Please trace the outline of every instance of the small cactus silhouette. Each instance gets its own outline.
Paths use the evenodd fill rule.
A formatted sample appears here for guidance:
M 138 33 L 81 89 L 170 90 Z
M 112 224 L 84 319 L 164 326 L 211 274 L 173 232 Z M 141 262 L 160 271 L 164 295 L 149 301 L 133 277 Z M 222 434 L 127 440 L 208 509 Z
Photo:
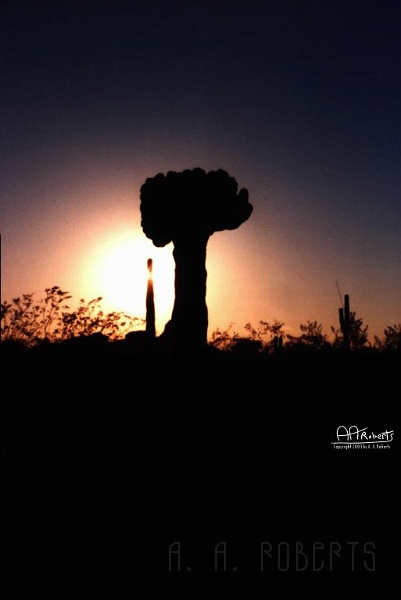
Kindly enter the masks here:
M 146 304 L 146 330 L 148 337 L 153 339 L 155 336 L 155 313 L 154 296 L 153 279 L 152 274 L 153 266 L 153 262 L 151 258 L 147 259 L 148 279 L 147 285 Z
M 344 307 L 339 308 L 339 316 L 340 326 L 343 337 L 343 346 L 344 350 L 349 351 L 350 347 L 351 318 L 349 297 L 347 293 L 344 297 Z

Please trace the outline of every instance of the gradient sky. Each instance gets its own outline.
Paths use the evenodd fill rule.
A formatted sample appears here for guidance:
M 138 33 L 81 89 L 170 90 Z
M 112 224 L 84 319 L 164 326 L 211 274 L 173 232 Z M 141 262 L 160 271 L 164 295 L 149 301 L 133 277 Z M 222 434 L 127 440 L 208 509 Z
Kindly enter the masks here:
M 350 296 L 352 309 L 369 325 L 369 334 L 382 336 L 384 327 L 401 322 L 401 167 L 400 120 L 401 3 L 397 0 L 244 0 L 145 0 L 2 0 L 0 7 L 1 45 L 1 107 L 0 228 L 2 236 L 2 300 L 33 291 L 39 300 L 45 288 L 57 285 L 73 294 L 74 299 L 102 296 L 105 309 L 124 310 L 138 317 L 145 317 L 146 258 L 154 258 L 157 327 L 159 334 L 173 309 L 173 274 L 172 245 L 157 250 L 144 235 L 140 227 L 139 192 L 142 182 L 158 173 L 197 167 L 207 170 L 224 169 L 248 190 L 254 213 L 238 230 L 217 233 L 208 241 L 208 282 L 209 332 L 233 324 L 239 332 L 244 324 L 277 319 L 285 323 L 289 334 L 299 335 L 299 323 L 317 320 L 329 334 L 331 325 L 338 327 L 339 289 Z

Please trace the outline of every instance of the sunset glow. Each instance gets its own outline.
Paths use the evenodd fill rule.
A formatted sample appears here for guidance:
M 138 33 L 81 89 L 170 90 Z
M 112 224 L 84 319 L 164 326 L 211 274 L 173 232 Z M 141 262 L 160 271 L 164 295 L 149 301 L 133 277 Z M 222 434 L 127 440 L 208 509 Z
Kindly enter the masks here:
M 171 245 L 163 249 L 155 248 L 151 242 L 142 235 L 129 232 L 112 235 L 93 249 L 88 262 L 89 266 L 88 286 L 93 290 L 98 290 L 103 299 L 102 303 L 106 310 L 113 310 L 122 311 L 130 315 L 145 318 L 145 301 L 148 276 L 147 259 L 153 258 L 153 268 L 152 275 L 154 286 L 157 328 L 159 333 L 170 318 L 174 297 L 174 264 Z

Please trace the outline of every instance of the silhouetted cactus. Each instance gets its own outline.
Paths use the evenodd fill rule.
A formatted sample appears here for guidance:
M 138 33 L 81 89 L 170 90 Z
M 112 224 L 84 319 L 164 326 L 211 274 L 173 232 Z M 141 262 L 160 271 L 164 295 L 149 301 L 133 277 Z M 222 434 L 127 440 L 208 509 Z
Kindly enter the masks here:
M 343 346 L 344 350 L 349 351 L 350 347 L 351 320 L 350 305 L 349 300 L 349 296 L 347 293 L 344 297 L 344 307 L 339 308 L 339 315 L 340 327 L 342 332 L 343 338 Z
M 147 287 L 146 302 L 146 331 L 149 338 L 155 338 L 155 312 L 154 297 L 153 278 L 152 274 L 153 262 L 151 258 L 147 259 L 148 277 Z
M 152 240 L 155 246 L 162 247 L 173 241 L 174 247 L 173 254 L 175 261 L 175 299 L 171 321 L 171 334 L 175 348 L 195 347 L 200 348 L 207 346 L 208 316 L 206 302 L 206 250 L 208 239 L 214 232 L 229 229 L 236 229 L 251 216 L 253 208 L 248 201 L 248 193 L 246 189 L 239 189 L 236 180 L 222 170 L 212 171 L 208 173 L 199 168 L 178 173 L 169 171 L 166 175 L 160 173 L 153 178 L 148 178 L 140 189 L 142 226 L 145 235 Z

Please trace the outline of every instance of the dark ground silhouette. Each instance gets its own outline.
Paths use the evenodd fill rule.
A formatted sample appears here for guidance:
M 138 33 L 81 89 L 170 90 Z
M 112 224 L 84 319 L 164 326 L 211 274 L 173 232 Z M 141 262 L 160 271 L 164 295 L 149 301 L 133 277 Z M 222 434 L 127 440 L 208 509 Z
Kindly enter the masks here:
M 257 599 L 262 598 L 377 599 L 388 600 L 399 597 L 400 532 L 400 445 L 400 400 L 399 355 L 294 356 L 261 363 L 214 351 L 202 360 L 190 354 L 172 359 L 169 354 L 139 351 L 125 343 L 111 345 L 87 340 L 74 344 L 50 344 L 28 350 L 3 348 L 3 430 L 5 511 L 5 598 L 66 599 Z M 340 425 L 366 427 L 375 432 L 395 430 L 390 450 L 335 450 L 336 430 Z M 172 552 L 169 572 L 169 546 L 181 542 L 181 570 L 177 573 L 177 554 Z M 220 545 L 215 572 L 215 548 L 226 541 L 226 572 Z M 313 571 L 313 544 L 320 543 L 316 556 L 318 571 Z M 261 571 L 261 544 L 265 542 L 264 567 Z

